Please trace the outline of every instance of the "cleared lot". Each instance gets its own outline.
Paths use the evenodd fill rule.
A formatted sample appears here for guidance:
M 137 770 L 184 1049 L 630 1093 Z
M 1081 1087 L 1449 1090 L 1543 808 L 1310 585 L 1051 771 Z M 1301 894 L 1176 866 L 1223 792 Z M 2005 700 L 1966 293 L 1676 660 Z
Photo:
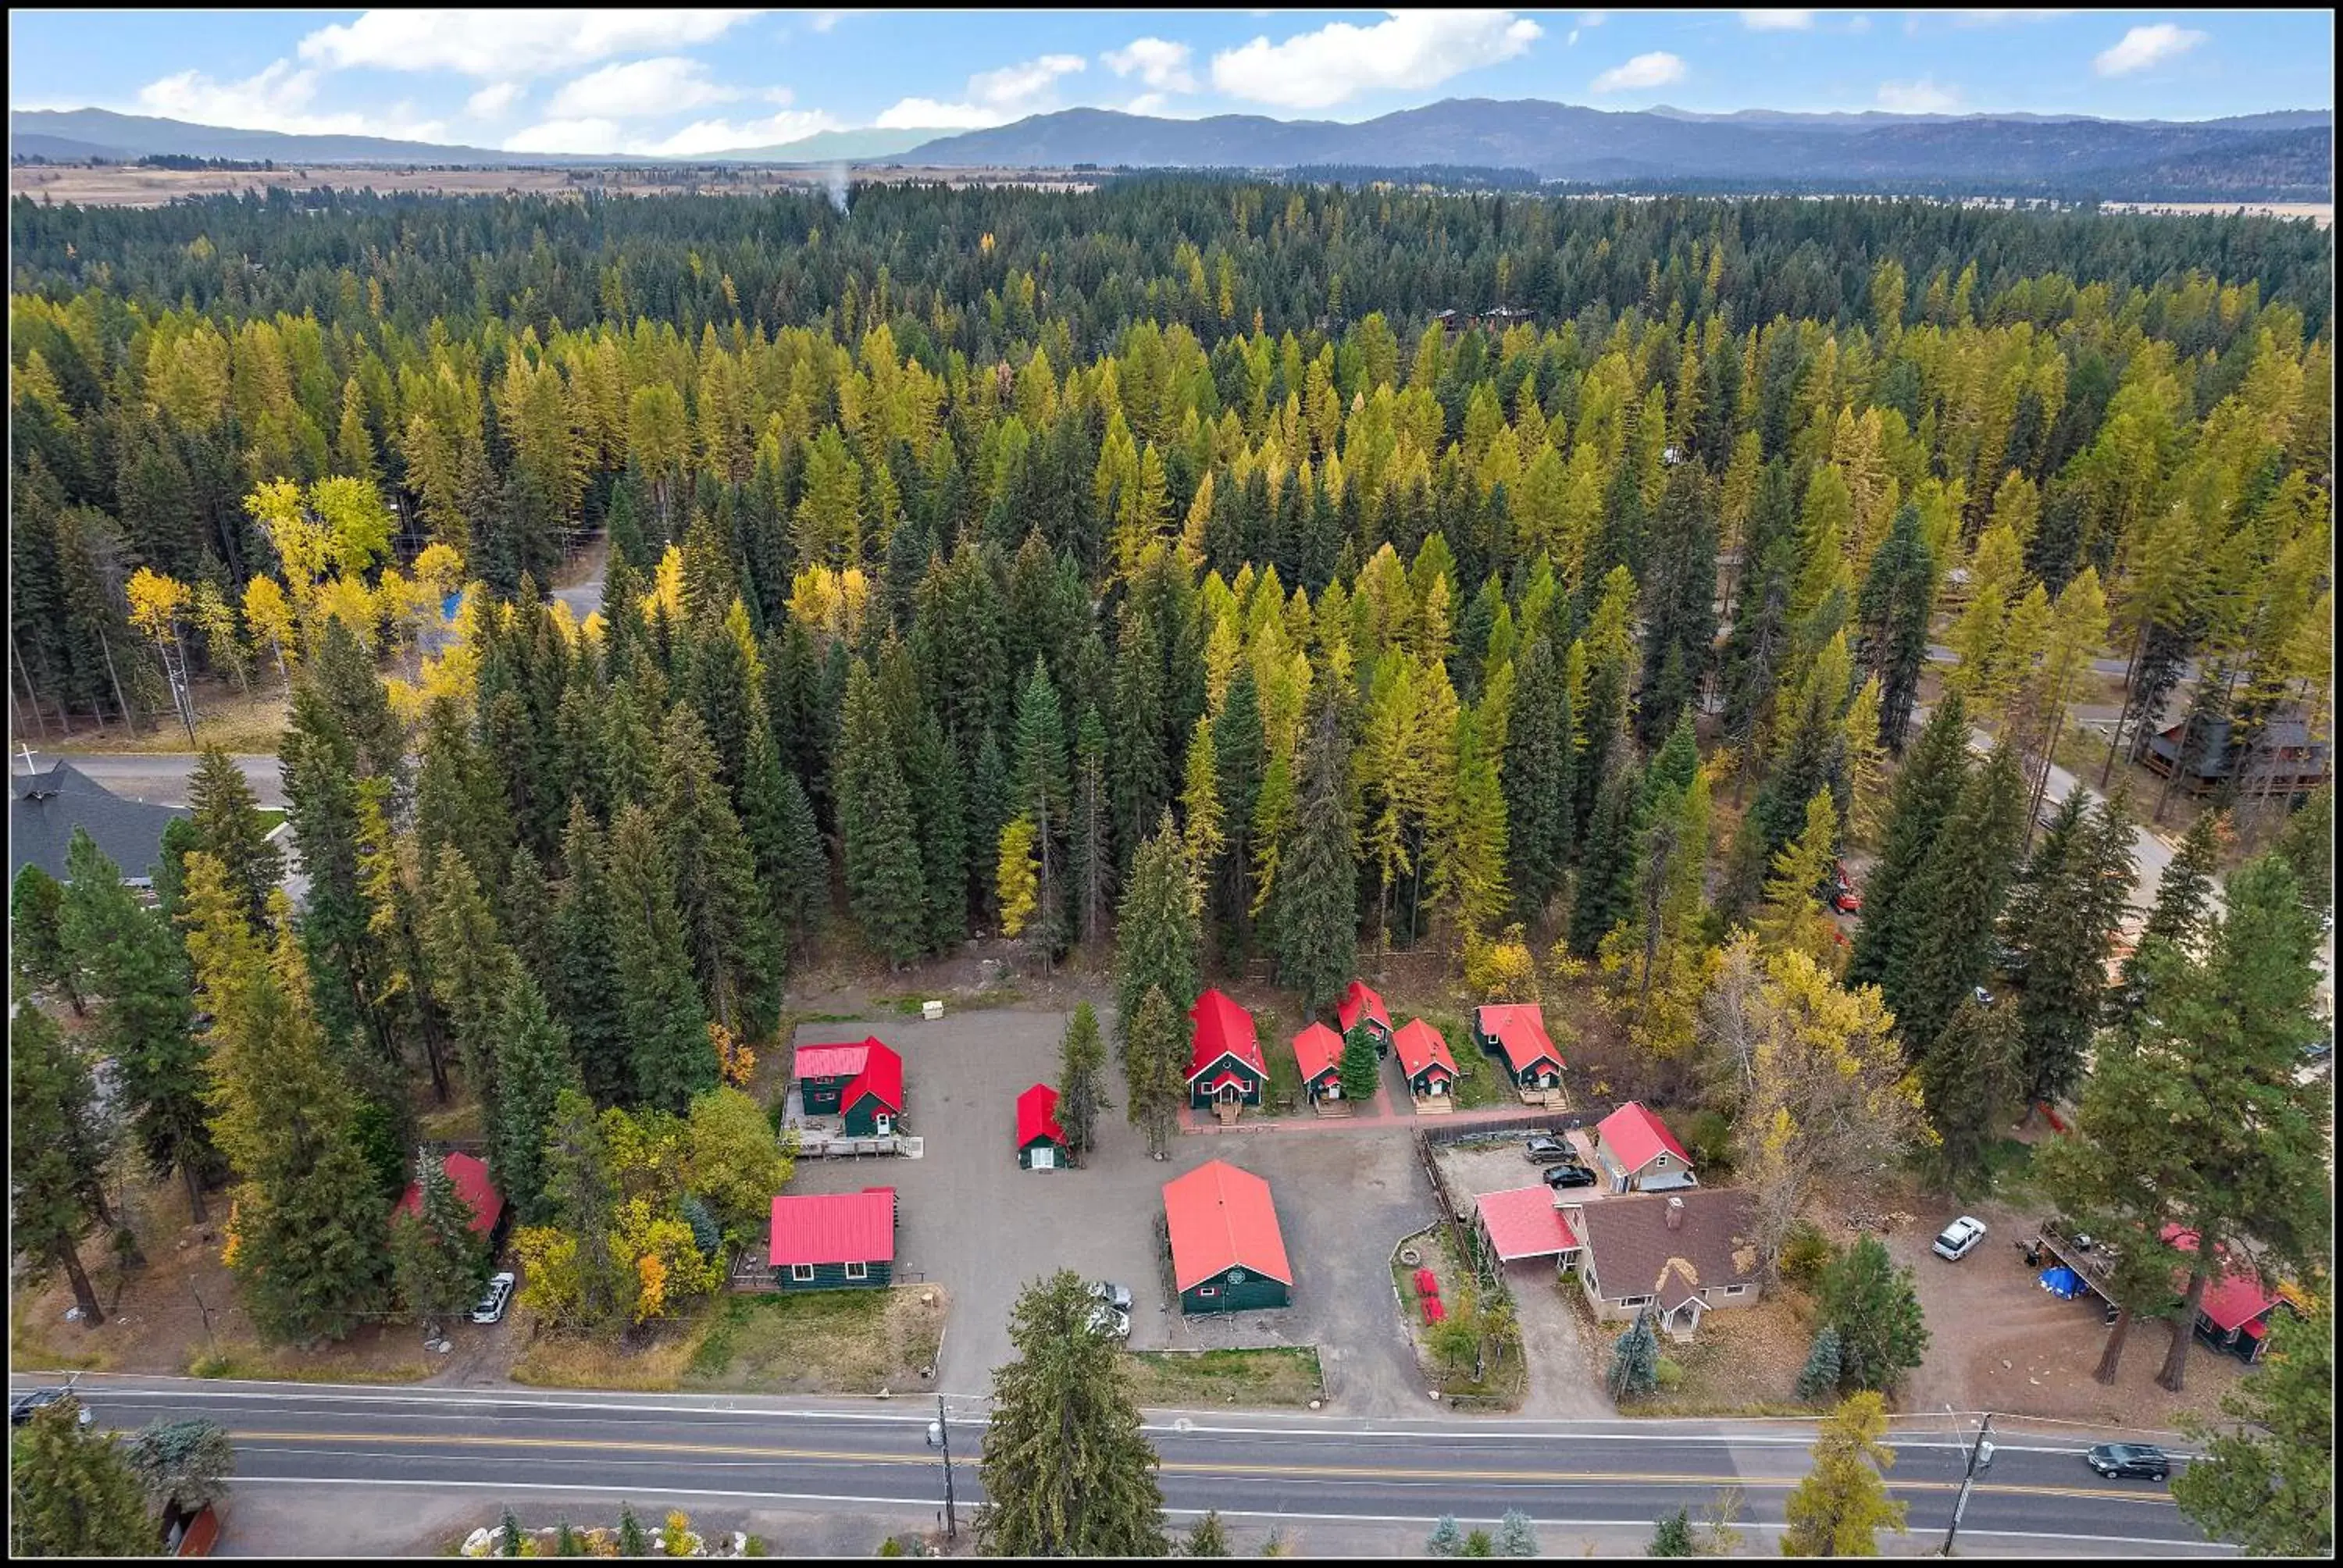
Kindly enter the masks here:
M 1021 1286 L 1061 1267 L 1129 1285 L 1133 1294 L 1133 1349 L 1318 1344 L 1332 1408 L 1360 1415 L 1415 1411 L 1424 1401 L 1393 1310 L 1386 1261 L 1395 1240 L 1430 1221 L 1433 1207 L 1403 1129 L 1290 1133 L 1272 1129 L 1178 1138 L 1166 1162 L 1147 1159 L 1143 1136 L 1122 1118 L 1120 1072 L 1109 1070 L 1116 1109 L 1101 1121 L 1099 1147 L 1082 1170 L 1042 1173 L 1019 1169 L 1013 1147 L 1013 1098 L 1028 1085 L 1054 1078 L 1065 1014 L 1004 1010 L 964 1013 L 933 1023 L 900 1019 L 803 1026 L 796 1043 L 879 1037 L 903 1055 L 906 1079 L 905 1131 L 922 1139 L 923 1157 L 800 1161 L 790 1191 L 830 1193 L 891 1184 L 900 1195 L 897 1280 L 933 1279 L 950 1289 L 953 1307 L 940 1360 L 938 1385 L 950 1394 L 990 1392 L 991 1369 L 1011 1358 L 1008 1312 Z M 1163 1182 L 1217 1157 L 1268 1180 L 1295 1274 L 1292 1309 L 1186 1320 L 1167 1295 L 1155 1238 Z

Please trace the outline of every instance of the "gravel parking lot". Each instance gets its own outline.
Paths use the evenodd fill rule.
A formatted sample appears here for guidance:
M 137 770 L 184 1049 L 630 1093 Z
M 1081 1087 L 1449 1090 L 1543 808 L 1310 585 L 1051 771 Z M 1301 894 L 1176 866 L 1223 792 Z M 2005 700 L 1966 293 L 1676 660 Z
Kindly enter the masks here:
M 1165 1163 L 1147 1159 L 1143 1135 L 1124 1120 L 1120 1073 L 1109 1071 L 1116 1109 L 1101 1119 L 1099 1147 L 1082 1170 L 1041 1173 L 1019 1169 L 1013 1145 L 1013 1098 L 1031 1083 L 1053 1079 L 1066 1014 L 986 1010 L 926 1021 L 901 1019 L 802 1026 L 795 1044 L 878 1037 L 902 1053 L 906 1077 L 905 1131 L 922 1139 L 922 1158 L 802 1160 L 789 1190 L 828 1193 L 892 1184 L 900 1197 L 897 1279 L 940 1281 L 953 1294 L 937 1384 L 949 1394 L 989 1393 L 990 1369 L 1011 1359 L 1008 1312 L 1021 1286 L 1061 1267 L 1129 1285 L 1134 1296 L 1132 1348 L 1318 1344 L 1333 1409 L 1367 1416 L 1416 1411 L 1424 1399 L 1393 1305 L 1387 1258 L 1397 1238 L 1431 1221 L 1434 1210 L 1403 1127 L 1322 1128 L 1304 1132 L 1270 1126 L 1178 1138 Z M 1294 1272 L 1294 1307 L 1283 1312 L 1186 1320 L 1168 1299 L 1155 1239 L 1163 1182 L 1217 1157 L 1268 1180 Z

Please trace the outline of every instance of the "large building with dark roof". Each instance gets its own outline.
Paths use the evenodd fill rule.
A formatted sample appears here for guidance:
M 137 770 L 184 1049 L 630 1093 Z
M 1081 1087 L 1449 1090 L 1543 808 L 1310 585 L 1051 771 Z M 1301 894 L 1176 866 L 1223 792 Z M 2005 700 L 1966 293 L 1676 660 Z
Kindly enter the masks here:
M 125 882 L 142 888 L 149 886 L 161 854 L 161 837 L 171 821 L 191 816 L 187 809 L 128 799 L 113 792 L 62 759 L 39 772 L 13 775 L 9 832 L 11 884 L 26 865 L 35 865 L 60 882 L 66 880 L 66 854 L 76 826 L 86 830 L 97 848 L 119 867 Z

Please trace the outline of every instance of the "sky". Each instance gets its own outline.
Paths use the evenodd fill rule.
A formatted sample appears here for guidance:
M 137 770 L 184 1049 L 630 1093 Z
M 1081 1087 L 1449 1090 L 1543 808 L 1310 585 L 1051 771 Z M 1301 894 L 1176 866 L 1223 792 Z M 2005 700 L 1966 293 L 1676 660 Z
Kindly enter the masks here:
M 1543 98 L 1612 109 L 2063 113 L 2121 118 L 2194 119 L 2333 105 L 2334 15 L 2328 11 L 1093 12 L 615 11 L 72 12 L 11 10 L 10 106 L 14 109 L 97 107 L 221 126 L 303 133 L 369 135 L 520 151 L 691 156 L 857 127 L 972 129 L 1079 105 L 1185 117 L 1228 113 L 1354 121 L 1450 97 Z

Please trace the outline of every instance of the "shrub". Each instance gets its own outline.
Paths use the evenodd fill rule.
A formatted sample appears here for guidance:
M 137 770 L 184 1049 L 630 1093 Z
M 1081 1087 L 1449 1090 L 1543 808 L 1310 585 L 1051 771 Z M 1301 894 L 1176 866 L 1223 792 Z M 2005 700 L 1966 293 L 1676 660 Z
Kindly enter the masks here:
M 1664 1356 L 1657 1359 L 1654 1368 L 1654 1381 L 1660 1392 L 1673 1392 L 1681 1386 L 1684 1377 L 1684 1371 L 1681 1364 L 1672 1359 Z
M 876 1554 L 883 1558 L 899 1558 L 905 1554 L 899 1538 L 890 1534 L 882 1543 Z
M 1703 1110 L 1693 1115 L 1685 1124 L 1684 1141 L 1699 1170 L 1714 1176 L 1729 1172 L 1732 1163 L 1732 1129 L 1726 1118 L 1713 1110 Z
M 1790 1231 L 1780 1257 L 1780 1271 L 1785 1280 L 1810 1290 L 1836 1255 L 1836 1249 L 1810 1221 L 1799 1221 Z
M 1797 1397 L 1804 1400 L 1819 1401 L 1834 1398 L 1842 1376 L 1841 1341 L 1836 1328 L 1825 1323 L 1815 1337 L 1809 1357 L 1797 1381 L 1795 1391 Z

